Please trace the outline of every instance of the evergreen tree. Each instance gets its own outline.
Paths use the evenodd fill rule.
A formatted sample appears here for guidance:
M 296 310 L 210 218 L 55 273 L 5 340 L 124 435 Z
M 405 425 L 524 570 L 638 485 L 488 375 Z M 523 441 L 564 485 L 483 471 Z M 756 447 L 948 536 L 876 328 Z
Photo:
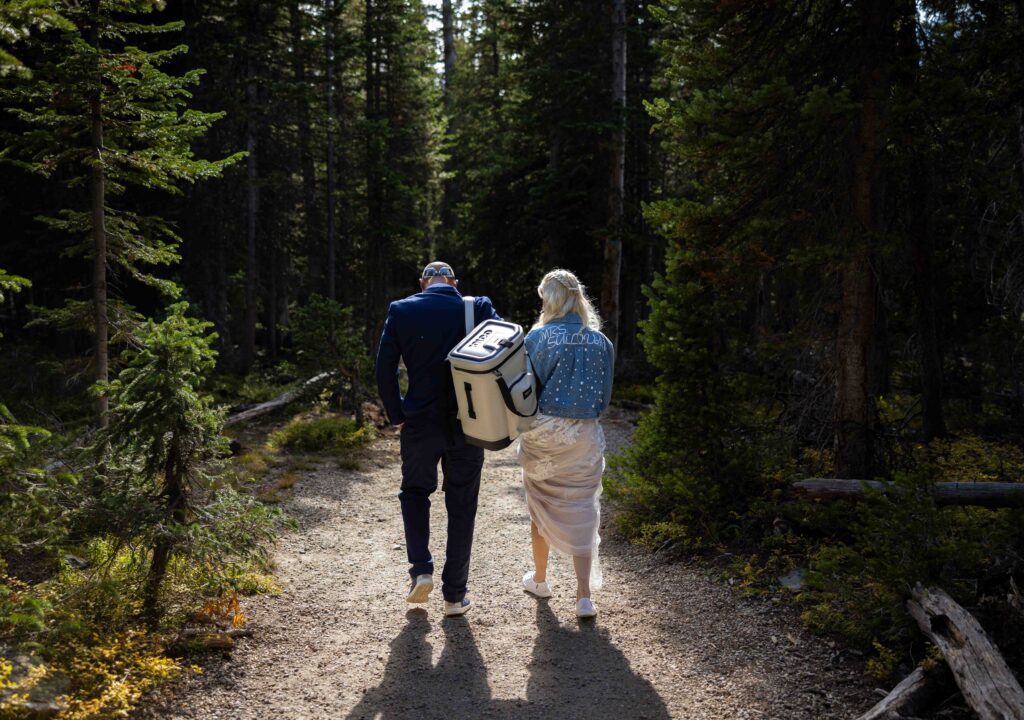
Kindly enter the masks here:
M 258 543 L 268 537 L 272 515 L 253 499 L 239 495 L 219 482 L 228 440 L 222 435 L 224 410 L 213 407 L 213 398 L 200 390 L 215 365 L 212 338 L 205 333 L 211 324 L 187 317 L 187 303 L 172 304 L 163 322 L 148 321 L 138 334 L 139 349 L 125 351 L 125 366 L 114 380 L 95 389 L 111 399 L 110 424 L 101 431 L 92 449 L 101 454 L 95 470 L 102 492 L 85 508 L 96 529 L 145 543 L 152 551 L 143 591 L 144 609 L 151 623 L 159 619 L 161 587 L 174 552 L 200 556 L 213 545 L 218 549 L 218 562 L 226 566 L 232 558 L 262 557 L 265 551 Z
M 74 188 L 88 186 L 88 195 L 76 193 L 76 204 L 43 218 L 47 225 L 75 240 L 63 250 L 66 255 L 89 257 L 92 262 L 92 301 L 69 297 L 63 308 L 45 313 L 45 317 L 65 329 L 87 325 L 94 335 L 93 375 L 100 383 L 108 379 L 110 325 L 123 336 L 131 331 L 132 309 L 109 295 L 108 267 L 114 269 L 116 283 L 131 278 L 172 297 L 179 292 L 174 283 L 154 276 L 149 268 L 176 262 L 179 237 L 161 217 L 140 212 L 133 205 L 115 203 L 130 187 L 179 194 L 179 183 L 217 175 L 240 155 L 213 162 L 195 158 L 190 145 L 221 115 L 188 109 L 189 86 L 196 84 L 203 71 L 194 69 L 176 77 L 159 68 L 188 50 L 183 44 L 168 49 L 148 50 L 129 44 L 131 37 L 180 31 L 182 24 L 142 25 L 132 17 L 161 9 L 161 2 L 145 0 L 95 0 L 67 8 L 63 16 L 71 24 L 33 39 L 39 56 L 33 76 L 4 90 L 1 97 L 24 126 L 7 137 L 8 146 L 0 155 L 25 169 Z M 107 402 L 101 394 L 97 402 L 97 419 L 105 423 Z

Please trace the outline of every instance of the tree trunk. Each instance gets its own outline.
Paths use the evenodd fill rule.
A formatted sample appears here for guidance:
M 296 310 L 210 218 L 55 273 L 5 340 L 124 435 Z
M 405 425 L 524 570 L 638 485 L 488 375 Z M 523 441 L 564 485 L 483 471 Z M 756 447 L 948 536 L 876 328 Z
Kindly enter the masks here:
M 366 333 L 365 340 L 368 347 L 373 347 L 380 299 L 383 294 L 383 282 L 385 250 L 390 244 L 387 230 L 384 226 L 382 174 L 383 152 L 382 130 L 378 127 L 381 117 L 381 63 L 378 46 L 382 39 L 379 35 L 380 12 L 377 8 L 378 0 L 366 0 L 364 24 L 365 70 L 364 86 L 365 94 L 365 116 L 369 126 L 366 138 L 366 178 L 367 218 L 369 232 L 377 237 L 371 244 L 369 262 L 374 271 L 368 279 L 368 286 L 365 323 Z
M 265 311 L 265 338 L 264 342 L 268 361 L 272 363 L 277 361 L 278 337 L 277 326 L 279 315 L 279 308 L 278 304 L 280 291 L 279 282 L 281 274 L 280 270 L 283 266 L 285 261 L 275 243 L 271 243 L 271 247 L 267 251 L 268 262 L 266 287 L 264 303 Z
M 626 39 L 626 0 L 611 0 L 612 49 L 612 93 L 615 130 L 610 145 L 611 152 L 608 197 L 608 226 L 604 244 L 604 257 L 601 305 L 605 322 L 604 331 L 613 344 L 617 346 L 620 314 L 620 285 L 624 229 L 625 156 L 626 140 L 626 124 L 625 120 L 627 44 Z
M 918 584 L 906 606 L 922 631 L 941 651 L 966 701 L 981 720 L 1024 720 L 1024 691 L 994 644 L 974 617 L 942 590 L 934 587 L 924 588 Z
M 229 283 L 223 238 L 218 237 L 216 241 L 215 270 L 215 283 L 216 309 L 213 318 L 218 336 L 217 341 L 219 350 L 218 359 L 218 365 L 225 368 L 234 368 L 235 350 L 232 342 L 228 291 Z
M 186 521 L 188 499 L 182 457 L 183 450 L 178 435 L 172 436 L 164 469 L 164 487 L 161 494 L 165 500 L 166 518 L 169 526 L 183 526 Z M 154 543 L 153 555 L 144 590 L 143 609 L 150 626 L 155 628 L 160 618 L 160 591 L 173 549 L 172 540 L 165 534 Z
M 442 26 L 444 67 L 443 102 L 446 115 L 446 126 L 445 131 L 446 141 L 451 145 L 456 129 L 456 119 L 453 111 L 454 99 L 452 90 L 456 69 L 456 52 L 454 38 L 454 22 L 452 0 L 442 0 Z M 458 185 L 452 174 L 452 158 L 450 154 L 445 163 L 445 170 L 448 177 L 445 181 L 441 212 L 441 227 L 446 234 L 454 228 L 454 209 L 458 201 Z
M 1024 507 L 1024 483 L 1002 482 L 938 482 L 928 486 L 926 490 L 937 505 L 963 506 L 967 505 L 993 508 Z M 909 488 L 886 481 L 824 478 L 811 478 L 794 482 L 793 486 L 796 491 L 812 498 L 861 500 L 869 497 L 869 491 L 888 493 L 905 493 Z
M 107 240 L 105 222 L 105 177 L 103 147 L 103 121 L 100 70 L 97 66 L 96 85 L 90 97 L 91 152 L 92 162 L 90 185 L 91 193 L 91 226 L 93 242 L 93 269 L 92 274 L 94 317 L 94 349 L 95 381 L 106 382 L 108 378 L 109 331 L 107 301 Z M 99 27 L 99 0 L 91 0 L 92 26 L 90 30 L 90 42 L 97 55 L 97 63 L 100 50 Z M 97 397 L 95 409 L 98 425 L 105 428 L 108 423 L 108 397 L 104 394 Z
M 861 107 L 854 148 L 851 197 L 856 229 L 851 250 L 840 274 L 841 299 L 836 354 L 837 377 L 835 411 L 836 427 L 835 467 L 838 477 L 872 477 L 875 471 L 874 438 L 875 431 L 874 380 L 871 376 L 873 343 L 875 334 L 877 288 L 872 260 L 875 239 L 882 229 L 881 213 L 882 171 L 884 123 L 890 68 L 887 50 L 892 34 L 892 7 L 888 0 L 863 0 L 858 4 L 863 23 L 861 75 L 859 79 L 858 97 Z
M 950 676 L 946 667 L 940 664 L 930 669 L 926 669 L 920 666 L 895 686 L 886 697 L 856 720 L 887 720 L 915 715 L 934 704 L 940 697 L 950 683 Z
M 922 418 L 922 439 L 926 442 L 946 434 L 942 398 L 943 375 L 942 358 L 935 307 L 935 283 L 933 267 L 934 245 L 934 230 L 932 219 L 935 210 L 933 198 L 933 167 L 925 147 L 915 153 L 920 157 L 912 169 L 918 191 L 909 194 L 909 253 L 914 270 L 912 274 L 915 297 L 915 320 L 917 333 L 923 413 Z M 920 49 L 917 36 L 918 25 L 916 1 L 902 0 L 900 6 L 900 27 L 897 38 L 900 52 L 900 76 L 910 91 L 916 95 L 920 92 Z M 919 116 L 916 130 L 923 130 L 924 118 Z M 917 138 L 908 138 L 911 143 Z
M 307 284 L 309 293 L 316 293 L 321 287 L 323 265 L 322 238 L 319 234 L 320 230 L 318 210 L 316 200 L 316 174 L 310 140 L 311 128 L 305 67 L 306 57 L 301 3 L 295 0 L 289 7 L 290 30 L 293 49 L 293 70 L 296 84 L 300 89 L 300 94 L 297 121 L 298 163 L 302 181 L 303 215 L 305 229 L 307 260 Z
M 445 109 L 450 111 L 453 103 L 452 90 L 452 84 L 455 76 L 456 66 L 456 54 L 454 38 L 454 22 L 452 0 L 442 0 L 442 23 L 443 45 L 444 75 L 444 103 Z
M 240 352 L 240 368 L 242 372 L 249 372 L 255 359 L 257 312 L 258 255 L 257 235 L 260 194 L 258 180 L 258 149 L 257 115 L 259 111 L 258 104 L 258 87 L 255 75 L 255 64 L 250 47 L 250 53 L 246 63 L 247 80 L 246 89 L 247 111 L 246 135 L 247 163 L 246 177 L 247 187 L 247 236 L 244 296 L 245 307 Z
M 922 421 L 922 439 L 928 441 L 946 434 L 943 406 L 943 379 L 942 358 L 936 316 L 933 263 L 934 245 L 931 218 L 933 211 L 930 192 L 931 170 L 926 165 L 920 174 L 921 186 L 917 193 L 912 193 L 913 215 L 910 231 L 910 252 L 914 266 L 913 278 L 916 301 L 915 314 L 919 346 L 919 356 L 923 412 Z
M 271 400 L 248 408 L 226 418 L 224 422 L 225 427 L 250 420 L 267 414 L 285 406 L 298 399 L 308 392 L 321 389 L 323 383 L 331 379 L 336 374 L 333 372 L 323 372 L 307 380 L 301 385 L 286 392 Z
M 327 236 L 327 297 L 332 300 L 336 300 L 336 234 L 335 217 L 334 138 L 335 109 L 334 104 L 334 24 L 336 19 L 335 0 L 326 0 L 325 17 L 326 109 L 327 116 L 326 125 L 326 168 Z M 370 0 L 366 0 L 369 8 Z

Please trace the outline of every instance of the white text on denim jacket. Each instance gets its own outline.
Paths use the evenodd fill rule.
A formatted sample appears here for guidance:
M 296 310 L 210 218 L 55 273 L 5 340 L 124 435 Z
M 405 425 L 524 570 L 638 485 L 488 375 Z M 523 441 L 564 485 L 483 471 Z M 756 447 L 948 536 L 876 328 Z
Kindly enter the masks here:
M 555 327 L 550 330 L 548 334 L 546 343 L 547 347 L 556 347 L 562 345 L 599 345 L 603 343 L 603 338 L 599 335 L 582 331 L 569 334 L 564 327 Z

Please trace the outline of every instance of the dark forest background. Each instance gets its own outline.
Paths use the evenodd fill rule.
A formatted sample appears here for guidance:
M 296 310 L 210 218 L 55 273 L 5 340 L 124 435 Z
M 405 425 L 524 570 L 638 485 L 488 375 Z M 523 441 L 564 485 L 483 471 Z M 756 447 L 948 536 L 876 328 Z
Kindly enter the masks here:
M 464 292 L 489 295 L 502 315 L 528 326 L 538 310 L 535 288 L 545 270 L 568 267 L 591 289 L 618 349 L 616 404 L 641 413 L 634 445 L 615 461 L 607 485 L 625 535 L 668 553 L 709 552 L 744 591 L 771 593 L 788 576 L 806 622 L 866 652 L 879 679 L 905 674 L 924 647 L 902 605 L 917 582 L 935 582 L 1006 633 L 1002 649 L 1019 673 L 1024 652 L 1019 585 L 1024 582 L 1024 515 L 1013 491 L 1005 507 L 939 506 L 933 492 L 936 481 L 1020 483 L 1024 466 L 1024 6 L 1020 0 L 593 0 L 325 0 L 321 2 L 94 0 L 79 3 L 15 0 L 0 5 L 0 161 L 0 378 L 0 548 L 13 586 L 70 549 L 124 565 L 150 627 L 168 621 L 165 582 L 198 554 L 250 568 L 281 518 L 224 474 L 223 417 L 325 372 L 333 373 L 317 406 L 348 443 L 363 427 L 372 359 L 388 302 L 414 291 L 421 266 L 440 258 L 457 268 Z M 888 480 L 898 489 L 854 503 L 815 502 L 793 493 L 792 481 L 810 477 Z M 0 628 L 21 639 L 43 632 L 3 618 L 28 611 L 0 591 Z M 224 595 L 222 572 L 201 593 Z M 181 527 L 206 527 L 201 541 Z

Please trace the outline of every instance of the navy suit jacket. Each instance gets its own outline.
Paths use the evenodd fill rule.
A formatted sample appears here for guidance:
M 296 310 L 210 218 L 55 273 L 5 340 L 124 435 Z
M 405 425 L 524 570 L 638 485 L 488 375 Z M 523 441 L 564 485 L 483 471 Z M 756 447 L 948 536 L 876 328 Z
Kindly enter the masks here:
M 376 376 L 380 395 L 390 422 L 396 425 L 405 422 L 406 418 L 429 412 L 440 413 L 446 406 L 451 414 L 457 412 L 456 402 L 446 375 L 449 371 L 446 363 L 447 355 L 465 336 L 464 306 L 461 293 L 454 287 L 444 284 L 433 284 L 422 292 L 391 303 L 382 333 L 376 360 Z M 474 303 L 474 325 L 490 318 L 501 320 L 488 297 L 477 296 Z M 408 392 L 403 399 L 400 394 L 398 371 L 400 357 L 404 361 L 409 377 Z M 451 393 L 450 397 L 442 398 L 444 392 Z

